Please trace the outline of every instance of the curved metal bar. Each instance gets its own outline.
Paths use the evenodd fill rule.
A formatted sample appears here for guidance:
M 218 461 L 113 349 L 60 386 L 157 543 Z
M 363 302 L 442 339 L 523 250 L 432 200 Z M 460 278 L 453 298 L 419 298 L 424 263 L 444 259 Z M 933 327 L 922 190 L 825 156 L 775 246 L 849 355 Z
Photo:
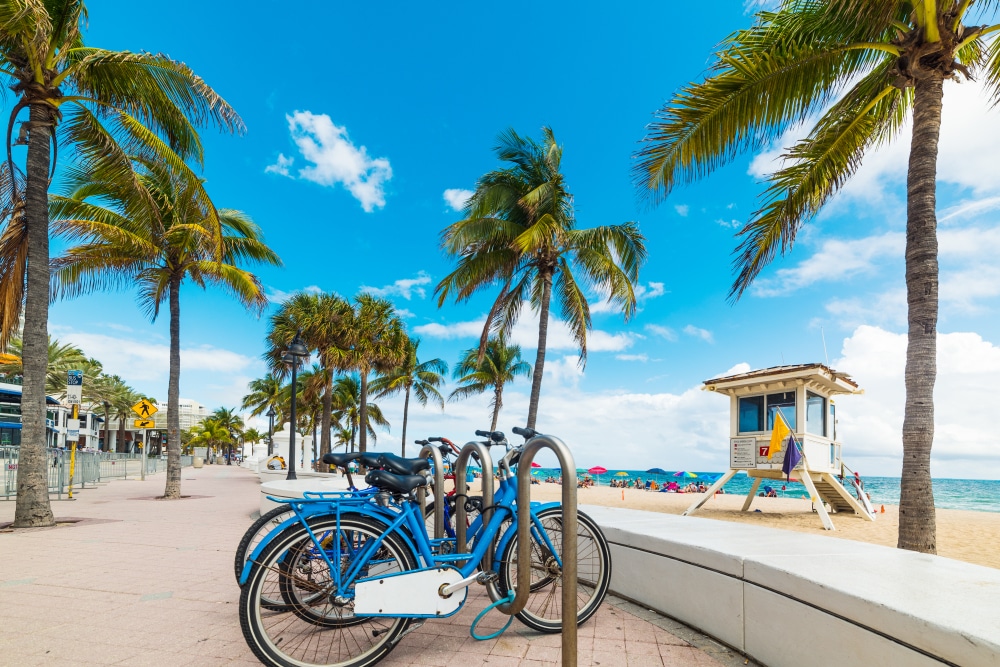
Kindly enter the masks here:
M 418 458 L 426 458 L 429 454 L 433 461 L 434 469 L 434 493 L 435 499 L 434 522 L 434 539 L 441 539 L 444 535 L 444 504 L 443 500 L 444 492 L 443 463 L 441 454 L 438 448 L 430 445 L 424 445 L 418 454 Z M 421 486 L 418 490 L 418 498 L 421 508 L 422 516 L 426 516 L 426 488 Z
M 456 489 L 456 553 L 467 553 L 467 513 L 465 507 L 465 502 L 468 490 L 466 472 L 469 460 L 474 452 L 479 457 L 482 467 L 482 478 L 481 491 L 483 500 L 482 525 L 487 526 L 492 515 L 494 500 L 494 482 L 492 458 L 487 447 L 478 442 L 468 442 L 462 449 L 454 465 Z M 492 565 L 492 555 L 491 550 L 487 549 L 482 563 L 483 571 L 489 571 Z
M 577 577 L 578 557 L 577 480 L 575 462 L 569 448 L 558 438 L 546 435 L 537 435 L 527 442 L 518 462 L 517 530 L 518 548 L 518 577 L 515 599 L 508 605 L 497 606 L 498 611 L 512 615 L 522 611 L 528 600 L 531 582 L 531 545 L 530 488 L 531 464 L 538 452 L 546 448 L 556 452 L 562 472 L 562 606 L 562 663 L 564 667 L 575 667 L 577 663 Z

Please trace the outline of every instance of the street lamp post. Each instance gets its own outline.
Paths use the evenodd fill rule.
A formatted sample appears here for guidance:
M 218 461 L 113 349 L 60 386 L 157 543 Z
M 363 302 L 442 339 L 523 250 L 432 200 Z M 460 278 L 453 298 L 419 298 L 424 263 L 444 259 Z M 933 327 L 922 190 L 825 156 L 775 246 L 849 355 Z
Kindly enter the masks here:
M 308 355 L 308 350 L 297 332 L 282 357 L 282 361 L 291 367 L 291 390 L 290 423 L 288 472 L 286 480 L 297 480 L 295 469 L 295 443 L 296 427 L 297 367 Z
M 229 444 L 226 465 L 232 465 L 233 447 L 233 442 L 235 435 L 232 429 L 229 429 L 229 437 L 230 435 Z
M 268 448 L 268 457 L 273 456 L 273 433 L 275 412 L 273 406 L 270 406 L 266 414 L 269 419 Z

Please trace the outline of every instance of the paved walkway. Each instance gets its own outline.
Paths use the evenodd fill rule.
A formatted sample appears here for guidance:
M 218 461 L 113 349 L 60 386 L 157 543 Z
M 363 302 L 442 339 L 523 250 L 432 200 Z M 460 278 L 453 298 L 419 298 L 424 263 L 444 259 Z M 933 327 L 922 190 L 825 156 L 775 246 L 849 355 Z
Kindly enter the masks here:
M 82 519 L 49 529 L 0 530 L 0 665 L 22 666 L 67 663 L 75 665 L 230 666 L 259 664 L 243 640 L 238 618 L 239 590 L 233 578 L 232 553 L 260 503 L 256 475 L 238 467 L 208 466 L 202 469 L 185 468 L 182 473 L 184 500 L 168 502 L 151 499 L 163 492 L 164 474 L 153 475 L 145 481 L 120 480 L 76 493 L 77 501 L 52 502 L 58 520 Z M 579 628 L 579 664 L 606 667 L 650 665 L 729 667 L 746 664 L 745 658 L 671 620 L 627 602 L 610 598 L 594 618 Z M 559 635 L 540 635 L 516 623 L 499 639 L 478 643 L 467 634 L 472 619 L 487 603 L 480 594 L 452 619 L 431 621 L 407 636 L 381 664 L 387 667 L 409 665 L 491 667 L 559 665 Z M 13 520 L 14 502 L 0 502 L 0 524 Z

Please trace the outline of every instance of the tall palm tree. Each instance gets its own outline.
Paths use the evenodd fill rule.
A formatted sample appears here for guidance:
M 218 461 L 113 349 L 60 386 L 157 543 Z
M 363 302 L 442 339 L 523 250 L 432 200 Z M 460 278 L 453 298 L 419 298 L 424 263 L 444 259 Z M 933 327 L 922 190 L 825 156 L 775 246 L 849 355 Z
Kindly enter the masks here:
M 502 396 L 505 385 L 520 377 L 531 377 L 531 366 L 521 359 L 521 348 L 517 345 L 508 345 L 502 338 L 492 337 L 487 342 L 485 354 L 480 358 L 478 347 L 466 350 L 454 370 L 454 377 L 461 384 L 449 396 L 449 400 L 463 399 L 492 390 L 493 394 L 490 404 L 492 415 L 490 430 L 496 430 L 499 414 L 502 407 Z
M 192 428 L 193 436 L 190 442 L 191 447 L 206 447 L 206 454 L 211 458 L 211 453 L 231 444 L 232 440 L 230 429 L 216 418 L 213 416 L 205 419 L 198 425 Z
M 404 360 L 407 351 L 407 338 L 402 321 L 396 314 L 393 304 L 387 300 L 361 293 L 354 300 L 350 320 L 345 321 L 348 345 L 343 355 L 345 365 L 357 372 L 360 379 L 359 410 L 359 424 L 366 424 L 376 419 L 369 417 L 369 378 L 373 370 L 384 374 Z M 358 432 L 359 451 L 366 452 L 368 429 L 362 427 Z
M 279 430 L 287 418 L 283 412 L 283 396 L 284 386 L 280 379 L 271 373 L 267 373 L 264 377 L 252 380 L 248 385 L 249 393 L 242 398 L 241 410 L 249 410 L 252 417 L 264 415 L 269 409 L 273 409 L 275 413 L 275 428 Z
M 346 351 L 350 345 L 348 324 L 352 321 L 353 313 L 350 304 L 340 296 L 326 293 L 316 294 L 300 292 L 286 300 L 272 317 L 268 333 L 269 350 L 263 355 L 269 363 L 273 373 L 283 378 L 288 371 L 281 358 L 284 351 L 296 334 L 300 335 L 308 348 L 316 351 L 326 382 L 321 391 L 322 400 L 321 455 L 330 451 L 330 437 L 333 389 L 332 384 L 335 371 L 347 370 Z
M 421 363 L 417 355 L 419 339 L 410 338 L 407 343 L 407 352 L 402 363 L 376 378 L 371 384 L 370 390 L 376 398 L 397 395 L 401 390 L 404 394 L 404 411 L 402 431 L 401 455 L 405 457 L 408 410 L 411 393 L 413 393 L 422 406 L 426 406 L 428 401 L 432 401 L 444 408 L 444 400 L 438 389 L 444 382 L 443 374 L 448 373 L 448 365 L 442 360 L 437 358 Z
M 232 448 L 236 446 L 242 439 L 245 424 L 243 420 L 237 413 L 235 409 L 228 409 L 224 407 L 218 407 L 209 418 L 220 427 L 226 430 L 230 435 L 227 441 L 230 446 L 227 460 L 231 462 L 232 454 Z
M 936 528 L 929 460 L 933 443 L 938 305 L 938 274 L 936 222 L 936 173 L 944 79 L 982 77 L 995 105 L 1000 99 L 1000 39 L 986 37 L 1000 30 L 1000 24 L 989 25 L 984 19 L 997 20 L 998 4 L 958 0 L 873 0 L 867 1 L 783 0 L 778 11 L 758 13 L 753 27 L 735 32 L 721 43 L 707 80 L 684 87 L 656 114 L 634 172 L 641 191 L 658 203 L 678 184 L 695 180 L 747 150 L 758 149 L 794 125 L 820 115 L 805 138 L 785 150 L 783 165 L 770 177 L 761 207 L 742 228 L 733 268 L 737 274 L 729 296 L 737 300 L 778 251 L 789 252 L 797 232 L 854 174 L 866 153 L 896 139 L 909 113 L 913 119 L 907 182 L 906 286 L 909 313 L 898 548 L 935 553 Z
M 202 149 L 195 127 L 213 123 L 227 130 L 242 132 L 242 121 L 232 108 L 186 66 L 161 54 L 118 52 L 85 46 L 81 32 L 88 16 L 83 0 L 3 0 L 0 4 L 0 70 L 3 86 L 15 91 L 7 131 L 7 164 L 0 172 L 0 220 L 6 223 L 0 242 L 0 350 L 15 330 L 23 305 L 25 362 L 22 401 L 22 433 L 15 527 L 52 525 L 54 520 L 48 498 L 45 444 L 45 395 L 44 386 L 49 296 L 49 239 L 48 188 L 54 168 L 54 148 L 60 144 L 72 148 L 76 162 L 89 172 L 107 171 L 120 173 L 123 153 L 141 154 L 186 169 L 184 159 L 202 160 Z M 11 131 L 25 109 L 29 120 L 21 122 L 17 143 L 28 144 L 23 175 L 13 165 Z
M 187 278 L 203 289 L 209 282 L 225 290 L 251 312 L 260 313 L 268 302 L 257 277 L 239 266 L 247 264 L 281 265 L 278 257 L 265 243 L 260 229 L 244 212 L 228 209 L 216 210 L 205 198 L 201 182 L 192 184 L 165 164 L 138 160 L 135 165 L 135 181 L 125 188 L 115 181 L 79 172 L 68 178 L 70 196 L 53 198 L 54 231 L 79 243 L 53 262 L 54 291 L 65 297 L 105 288 L 138 287 L 138 303 L 154 321 L 164 301 L 168 302 L 170 322 L 170 360 L 167 425 L 168 435 L 167 477 L 164 498 L 180 499 L 180 434 L 178 409 L 168 409 L 178 405 L 180 364 L 180 287 Z
M 351 451 L 355 451 L 355 442 L 362 430 L 371 437 L 373 442 L 377 441 L 376 426 L 389 430 L 390 424 L 377 404 L 368 402 L 363 413 L 361 407 L 362 384 L 358 376 L 354 374 L 337 376 L 334 383 L 333 404 L 335 421 L 350 430 Z M 365 429 L 360 428 L 361 423 L 365 424 Z
M 490 332 L 507 336 L 517 321 L 523 304 L 528 301 L 539 316 L 538 342 L 527 421 L 529 429 L 535 426 L 544 367 L 550 310 L 553 294 L 580 350 L 580 364 L 586 363 L 587 333 L 591 326 L 589 303 L 580 282 L 591 287 L 624 313 L 626 320 L 634 313 L 636 302 L 634 287 L 646 255 L 644 239 L 634 222 L 576 230 L 572 199 L 560 170 L 562 153 L 550 128 L 543 128 L 543 140 L 540 144 L 509 129 L 498 137 L 497 157 L 510 166 L 482 175 L 464 210 L 465 218 L 447 227 L 442 234 L 444 251 L 458 259 L 458 267 L 436 286 L 440 306 L 451 296 L 461 303 L 483 289 L 500 289 L 486 319 L 480 339 L 479 357 L 484 356 Z

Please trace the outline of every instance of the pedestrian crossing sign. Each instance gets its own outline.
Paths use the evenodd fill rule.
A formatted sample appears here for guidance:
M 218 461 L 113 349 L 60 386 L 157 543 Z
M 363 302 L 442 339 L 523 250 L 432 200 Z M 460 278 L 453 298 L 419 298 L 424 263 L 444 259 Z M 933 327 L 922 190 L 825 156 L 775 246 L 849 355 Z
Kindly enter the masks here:
M 152 417 L 159 409 L 147 399 L 144 398 L 130 408 L 141 418 L 147 419 Z

